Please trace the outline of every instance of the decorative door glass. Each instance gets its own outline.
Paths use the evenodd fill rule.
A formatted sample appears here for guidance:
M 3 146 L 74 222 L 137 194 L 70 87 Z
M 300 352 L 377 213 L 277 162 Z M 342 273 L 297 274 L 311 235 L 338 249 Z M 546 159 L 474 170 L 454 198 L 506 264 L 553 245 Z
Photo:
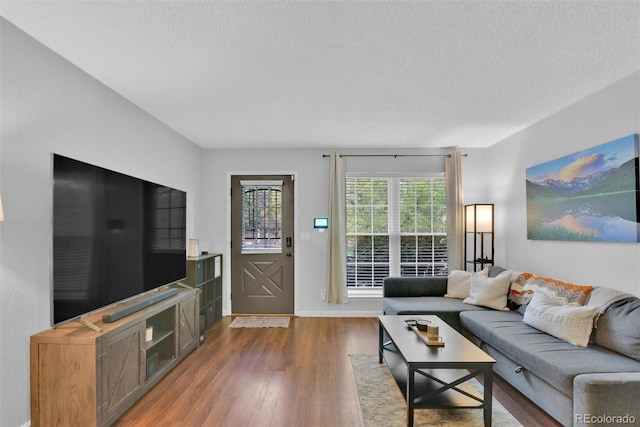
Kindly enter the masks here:
M 262 180 L 248 181 L 241 181 L 242 189 L 242 253 L 282 253 L 282 181 L 266 181 Z

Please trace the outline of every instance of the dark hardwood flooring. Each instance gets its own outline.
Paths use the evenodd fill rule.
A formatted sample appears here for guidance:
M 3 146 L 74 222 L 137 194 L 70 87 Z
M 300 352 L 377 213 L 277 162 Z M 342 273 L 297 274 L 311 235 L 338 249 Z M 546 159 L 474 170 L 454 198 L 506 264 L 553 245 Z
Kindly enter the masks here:
M 198 426 L 255 426 L 259 427 L 320 426 L 337 427 L 362 426 L 359 404 L 353 380 L 349 355 L 361 353 L 376 354 L 378 344 L 378 327 L 376 318 L 316 318 L 292 317 L 289 328 L 249 329 L 227 328 L 233 318 L 225 316 L 207 331 L 204 344 L 186 358 L 120 418 L 113 426 L 119 427 Z M 560 425 L 499 378 L 494 380 L 494 395 L 525 427 L 554 427 Z

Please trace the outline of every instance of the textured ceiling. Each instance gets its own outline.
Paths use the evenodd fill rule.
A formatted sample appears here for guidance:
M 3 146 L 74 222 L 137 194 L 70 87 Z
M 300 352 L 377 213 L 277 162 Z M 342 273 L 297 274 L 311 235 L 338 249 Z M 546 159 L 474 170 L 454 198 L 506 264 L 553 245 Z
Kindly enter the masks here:
M 640 69 L 640 1 L 162 1 L 1 1 L 0 15 L 100 81 L 202 147 L 313 147 L 320 148 L 489 146 Z

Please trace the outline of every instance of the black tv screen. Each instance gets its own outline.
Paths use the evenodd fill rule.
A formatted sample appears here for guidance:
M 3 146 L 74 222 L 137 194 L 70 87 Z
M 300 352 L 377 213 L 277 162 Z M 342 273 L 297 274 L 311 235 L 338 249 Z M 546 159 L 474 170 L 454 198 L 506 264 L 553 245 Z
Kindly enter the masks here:
M 59 155 L 53 154 L 53 324 L 57 325 L 108 305 L 186 278 L 186 192 L 149 182 Z

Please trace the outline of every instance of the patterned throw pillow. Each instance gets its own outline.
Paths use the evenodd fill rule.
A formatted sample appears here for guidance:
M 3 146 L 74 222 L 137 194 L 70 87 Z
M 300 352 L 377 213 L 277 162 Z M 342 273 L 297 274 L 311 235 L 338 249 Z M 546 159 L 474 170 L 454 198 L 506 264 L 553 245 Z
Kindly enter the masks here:
M 556 296 L 561 297 L 566 299 L 568 303 L 577 303 L 583 306 L 588 298 L 594 287 L 589 285 L 581 285 L 550 278 L 535 275 L 528 272 L 520 274 L 512 283 L 509 295 L 509 299 L 516 304 L 523 305 L 530 302 L 536 288 L 540 288 L 549 292 Z

